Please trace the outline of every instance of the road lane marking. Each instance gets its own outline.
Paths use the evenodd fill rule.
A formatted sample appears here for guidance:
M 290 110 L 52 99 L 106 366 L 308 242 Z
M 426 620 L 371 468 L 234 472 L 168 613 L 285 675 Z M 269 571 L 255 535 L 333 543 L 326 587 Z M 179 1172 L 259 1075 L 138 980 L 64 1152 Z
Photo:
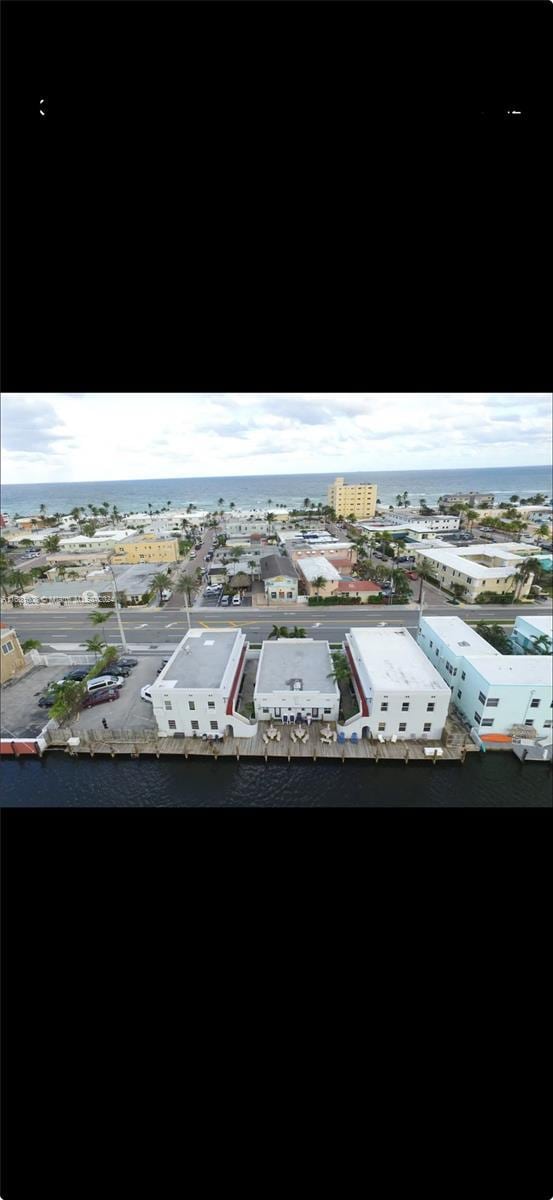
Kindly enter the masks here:
M 141 624 L 136 626 L 135 626 L 132 628 L 139 629 L 143 629 L 148 627 L 147 624 Z

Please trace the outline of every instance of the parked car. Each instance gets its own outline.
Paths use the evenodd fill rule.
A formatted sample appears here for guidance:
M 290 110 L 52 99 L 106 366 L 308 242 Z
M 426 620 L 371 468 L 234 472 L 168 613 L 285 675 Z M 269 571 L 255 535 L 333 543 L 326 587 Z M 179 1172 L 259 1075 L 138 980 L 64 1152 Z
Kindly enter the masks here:
M 413 571 L 408 571 L 407 573 L 407 577 L 412 580 L 416 581 L 418 578 L 417 572 Z
M 230 602 L 231 599 L 230 595 L 226 594 L 222 596 L 221 601 L 221 606 L 228 606 Z
M 168 657 L 163 658 L 161 664 L 157 670 L 157 674 L 159 675 L 163 670 L 166 666 L 170 660 L 170 656 L 166 656 Z
M 122 676 L 103 675 L 95 677 L 87 683 L 87 689 L 90 694 L 97 691 L 104 687 L 122 687 L 124 683 L 124 680 Z
M 208 595 L 214 594 L 222 590 L 222 584 L 218 584 L 214 585 L 208 585 L 205 589 L 205 594 Z
M 138 663 L 138 659 L 129 656 L 125 656 L 118 659 L 118 664 L 123 665 L 129 667 L 135 667 Z
M 196 558 L 196 551 L 194 550 L 192 550 L 190 554 L 190 559 L 192 560 Z
M 173 593 L 170 589 L 163 589 L 161 593 L 161 597 L 162 601 L 167 601 L 171 598 Z
M 453 605 L 459 605 L 460 601 L 454 598 L 447 600 L 447 603 Z
M 67 673 L 64 677 L 64 681 L 81 681 L 85 679 L 92 667 L 83 667 L 81 668 L 77 668 Z
M 100 704 L 108 702 L 112 702 L 120 698 L 120 689 L 105 687 L 95 692 L 89 693 L 84 699 L 82 703 L 82 708 L 85 709 Z
M 50 707 L 54 704 L 57 697 L 57 693 L 55 690 L 51 690 L 44 695 L 39 698 L 38 703 L 39 707 Z
M 235 607 L 241 605 L 241 597 L 237 594 L 233 596 L 232 603 Z
M 142 699 L 151 703 L 153 703 L 152 698 L 151 689 L 153 685 L 147 685 L 142 687 L 140 693 Z
M 110 663 L 110 670 L 116 675 L 120 675 L 125 678 L 130 676 L 131 672 L 131 668 L 125 665 L 118 662 Z

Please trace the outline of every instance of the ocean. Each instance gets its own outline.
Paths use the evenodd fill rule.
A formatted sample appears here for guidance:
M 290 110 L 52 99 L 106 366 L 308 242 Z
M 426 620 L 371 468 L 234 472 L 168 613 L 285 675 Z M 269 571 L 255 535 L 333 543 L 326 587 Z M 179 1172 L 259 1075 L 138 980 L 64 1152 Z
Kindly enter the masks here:
M 306 763 L 198 762 L 178 760 L 75 760 L 52 751 L 39 760 L 2 761 L 0 767 L 2 807 L 256 807 L 409 807 L 454 808 L 552 807 L 551 768 L 548 764 L 522 764 L 513 755 L 504 753 L 469 755 L 465 764 L 398 764 Z
M 269 506 L 302 507 L 305 499 L 326 504 L 328 488 L 338 473 L 315 474 L 143 480 L 77 483 L 20 484 L 4 485 L 0 492 L 0 510 L 12 517 L 17 513 L 22 516 L 38 513 L 41 504 L 46 504 L 47 513 L 68 513 L 75 505 L 99 506 L 105 501 L 117 507 L 121 513 L 147 511 L 150 502 L 154 511 L 170 502 L 173 508 L 178 509 L 193 503 L 199 511 L 218 509 L 220 496 L 227 508 L 232 501 L 237 508 L 265 508 Z M 369 469 L 365 472 L 345 473 L 346 483 L 375 482 L 382 508 L 396 503 L 396 494 L 407 492 L 410 499 L 418 504 L 422 497 L 432 507 L 441 495 L 461 491 L 493 492 L 498 501 L 507 500 L 513 494 L 525 497 L 541 492 L 550 500 L 553 492 L 553 468 L 545 466 L 522 466 L 518 467 L 380 472 Z

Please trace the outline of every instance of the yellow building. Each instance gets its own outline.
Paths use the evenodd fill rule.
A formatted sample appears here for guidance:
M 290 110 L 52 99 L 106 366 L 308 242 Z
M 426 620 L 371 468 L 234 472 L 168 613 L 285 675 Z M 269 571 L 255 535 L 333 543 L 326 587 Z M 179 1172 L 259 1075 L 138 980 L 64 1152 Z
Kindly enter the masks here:
M 25 657 L 17 636 L 14 630 L 4 625 L 0 625 L 0 683 L 3 684 L 22 671 L 26 667 Z
M 136 539 L 130 539 L 119 546 L 111 558 L 112 564 L 125 564 L 177 562 L 179 558 L 179 541 L 175 538 L 162 539 L 152 534 Z
M 358 519 L 372 518 L 376 513 L 377 490 L 376 485 L 369 484 L 355 485 L 345 485 L 343 478 L 337 478 L 334 484 L 328 488 L 328 504 L 336 513 L 337 517 L 348 517 L 351 513 Z

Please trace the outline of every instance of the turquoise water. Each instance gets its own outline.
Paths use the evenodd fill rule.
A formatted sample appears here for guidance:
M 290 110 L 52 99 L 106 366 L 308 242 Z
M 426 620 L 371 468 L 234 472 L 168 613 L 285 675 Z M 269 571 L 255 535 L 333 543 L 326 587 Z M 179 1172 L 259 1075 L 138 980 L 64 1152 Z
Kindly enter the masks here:
M 326 504 L 328 488 L 337 473 L 266 476 L 253 476 L 73 483 L 4 485 L 0 492 L 0 509 L 12 516 L 16 512 L 23 516 L 39 511 L 40 504 L 45 503 L 48 513 L 68 512 L 76 505 L 101 505 L 103 501 L 117 505 L 120 512 L 147 511 L 149 501 L 155 511 L 165 505 L 169 499 L 174 509 L 193 503 L 200 510 L 218 508 L 220 496 L 227 508 L 231 501 L 238 507 L 255 508 L 280 505 L 302 507 L 305 498 Z M 553 492 L 552 468 L 541 466 L 498 468 L 381 472 L 372 470 L 369 464 L 365 472 L 345 473 L 346 483 L 374 482 L 383 508 L 396 502 L 396 495 L 407 491 L 410 499 L 418 504 L 423 497 L 431 507 L 441 495 L 461 491 L 493 492 L 498 501 L 507 500 L 513 494 L 525 497 L 541 492 L 550 500 Z

